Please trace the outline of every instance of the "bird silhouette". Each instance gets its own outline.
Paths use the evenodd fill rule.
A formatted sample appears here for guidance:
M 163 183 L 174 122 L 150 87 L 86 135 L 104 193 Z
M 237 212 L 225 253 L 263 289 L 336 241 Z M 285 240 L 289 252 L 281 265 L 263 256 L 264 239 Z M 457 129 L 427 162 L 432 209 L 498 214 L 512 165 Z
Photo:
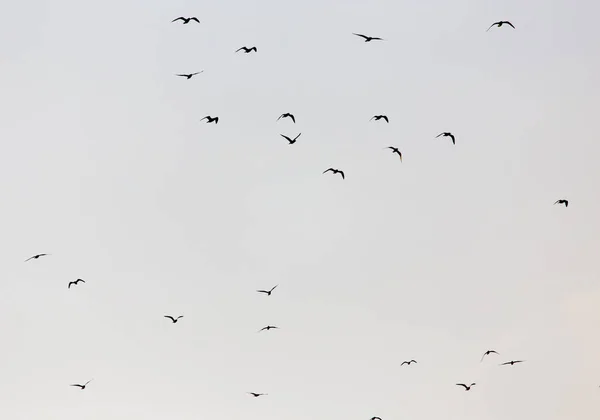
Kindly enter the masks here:
M 251 51 L 257 52 L 257 48 L 254 46 L 250 48 L 244 46 L 235 51 L 236 53 L 240 51 L 242 51 L 247 54 L 248 53 L 253 52 Z
M 177 323 L 180 318 L 183 318 L 183 316 L 179 316 L 176 318 L 173 317 L 168 315 L 166 315 L 163 317 L 171 319 L 173 323 Z
M 365 39 L 365 42 L 369 42 L 375 40 L 383 40 L 382 38 L 376 37 L 372 37 L 361 34 L 355 33 L 352 34 L 361 37 Z
M 343 179 L 345 179 L 345 175 L 343 171 L 337 169 L 331 168 L 329 168 L 322 173 L 324 174 L 330 171 L 334 174 L 335 174 L 339 173 Z
M 407 364 L 405 365 L 410 365 L 412 363 L 417 363 L 417 361 L 413 359 L 414 360 L 407 361 L 403 361 L 401 364 L 401 366 Z
M 83 385 L 77 384 L 71 384 L 70 386 L 78 387 L 82 390 L 84 390 L 86 387 L 93 379 L 88 381 Z
M 189 80 L 190 79 L 195 75 L 199 74 L 203 72 L 203 69 L 202 71 L 188 74 L 176 74 L 176 76 L 185 77 Z
M 206 116 L 199 121 L 204 121 L 202 120 L 206 119 L 208 124 L 209 123 L 215 122 L 213 123 L 218 124 L 219 118 L 220 117 L 216 117 Z
M 514 29 L 515 29 L 514 25 L 511 22 L 507 21 L 499 21 L 494 23 L 486 30 L 488 31 L 494 26 L 498 26 L 499 28 L 503 25 L 506 24 L 510 26 Z
M 441 137 L 439 136 L 450 137 L 451 139 L 453 144 L 455 144 L 455 138 L 453 134 L 449 132 L 443 132 L 436 136 L 436 138 Z
M 247 393 L 253 396 L 253 397 L 257 397 L 269 395 L 265 393 L 259 393 L 249 392 Z
M 560 199 L 558 200 L 553 204 L 564 204 L 566 208 L 567 206 L 568 208 L 568 202 L 569 204 L 568 200 L 564 199 Z
M 278 287 L 278 285 L 275 286 L 271 288 L 271 289 L 267 291 L 268 290 L 257 290 L 257 292 L 262 293 L 264 293 L 268 295 L 269 296 L 270 296 L 274 289 Z
M 466 391 L 469 391 L 470 390 L 472 386 L 476 385 L 476 383 L 470 383 L 472 384 L 468 386 L 465 384 L 459 383 L 455 385 L 460 386 L 461 386 L 465 388 Z
M 380 119 L 384 119 L 388 124 L 389 122 L 389 120 L 387 116 L 385 115 L 375 115 L 368 121 L 375 119 L 375 121 L 379 121 Z
M 31 257 L 24 261 L 25 262 L 26 262 L 32 259 L 37 259 L 43 256 L 46 256 L 51 254 L 47 254 L 43 253 L 41 254 L 37 254 Z
M 197 21 L 195 22 L 199 23 L 201 22 L 195 17 L 191 17 L 187 18 L 183 17 L 178 17 L 172 21 L 172 23 L 177 21 L 182 20 L 183 22 L 183 24 L 187 24 L 191 21 Z
M 511 365 L 511 366 L 517 363 L 521 363 L 525 361 L 519 360 L 517 361 L 511 361 L 500 364 L 500 366 L 505 365 Z
M 390 146 L 386 148 L 392 150 L 392 153 L 394 153 L 398 154 L 400 160 L 402 163 L 402 154 L 397 147 Z
M 383 420 L 379 417 L 375 416 L 376 417 L 373 417 L 369 420 Z
M 483 361 L 484 357 L 492 353 L 499 355 L 499 353 L 493 350 L 487 350 L 483 355 L 480 361 L 480 362 Z
M 272 329 L 278 329 L 280 328 L 276 326 L 272 326 L 268 325 L 269 326 L 264 327 L 260 330 L 257 332 L 260 332 L 264 330 L 270 331 L 268 330 Z
M 86 283 L 85 282 L 83 279 L 77 279 L 74 281 L 72 281 L 68 283 L 68 287 L 70 290 L 71 285 L 76 285 L 80 282 Z
M 285 135 L 281 134 L 280 135 L 286 139 L 289 143 L 290 145 L 295 143 L 298 138 L 300 137 L 301 133 L 300 133 L 293 139 Z
M 290 113 L 284 113 L 280 115 L 280 117 L 276 120 L 278 121 L 283 118 L 290 118 L 294 123 L 296 122 L 295 119 L 294 115 Z

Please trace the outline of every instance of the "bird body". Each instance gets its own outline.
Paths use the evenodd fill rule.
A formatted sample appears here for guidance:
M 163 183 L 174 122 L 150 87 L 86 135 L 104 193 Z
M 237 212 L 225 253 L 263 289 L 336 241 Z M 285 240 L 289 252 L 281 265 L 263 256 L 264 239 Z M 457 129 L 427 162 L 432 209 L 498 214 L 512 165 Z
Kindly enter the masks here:
M 412 359 L 414 360 L 407 361 L 403 361 L 401 364 L 401 366 L 407 364 L 405 365 L 410 365 L 412 363 L 417 363 L 416 360 Z
M 364 42 L 369 42 L 375 40 L 383 40 L 382 38 L 376 37 L 372 37 L 361 34 L 355 33 L 352 34 L 361 37 L 366 41 Z
M 32 259 L 37 259 L 43 256 L 46 256 L 51 254 L 47 254 L 43 253 L 44 254 L 37 254 L 31 257 L 24 261 L 26 262 Z
M 202 71 L 188 74 L 176 74 L 176 76 L 184 77 L 188 80 L 192 78 L 195 75 L 199 74 L 203 72 L 203 69 Z
M 182 20 L 183 22 L 183 24 L 187 24 L 191 21 L 196 21 L 194 22 L 200 23 L 200 21 L 195 17 L 188 17 L 190 18 L 182 17 L 178 17 L 172 21 L 172 23 L 177 21 Z
M 370 121 L 374 119 L 376 120 L 374 121 L 379 121 L 381 119 L 385 120 L 388 124 L 389 122 L 389 120 L 387 116 L 385 115 L 374 115 L 370 120 Z
M 249 48 L 245 46 L 242 47 L 235 51 L 236 53 L 240 51 L 242 51 L 247 54 L 253 51 L 256 52 L 257 52 L 257 48 L 254 46 Z
M 74 281 L 72 281 L 68 283 L 68 287 L 70 290 L 71 285 L 76 285 L 80 282 L 86 283 L 85 282 L 83 279 L 77 279 Z
M 390 146 L 386 148 L 392 150 L 392 153 L 394 153 L 398 154 L 400 160 L 402 163 L 402 154 L 397 147 Z
M 71 384 L 70 386 L 78 387 L 82 390 L 83 390 L 87 387 L 86 386 L 94 379 L 90 380 L 84 384 L 83 385 L 77 384 Z
M 269 394 L 264 393 L 260 393 L 248 392 L 248 394 L 249 394 L 256 398 L 257 397 L 268 395 Z
M 213 122 L 218 125 L 219 117 L 217 117 L 205 116 L 205 117 L 200 120 L 200 121 L 207 120 L 207 123 L 211 123 Z
M 290 145 L 294 144 L 299 137 L 300 137 L 301 133 L 300 133 L 293 139 L 285 135 L 281 134 L 280 135 L 288 141 Z
M 568 208 L 568 202 L 569 204 L 568 200 L 564 199 L 560 199 L 558 200 L 553 204 L 564 204 L 566 208 L 567 206 Z
M 461 386 L 465 388 L 465 391 L 469 391 L 470 390 L 472 386 L 476 385 L 476 383 L 471 383 L 471 384 L 467 386 L 466 384 L 459 383 L 455 385 L 460 386 Z
M 439 136 L 450 137 L 451 139 L 453 144 L 455 144 L 455 138 L 453 134 L 449 132 L 442 132 L 444 133 L 440 133 L 436 138 L 441 137 Z
M 334 174 L 338 174 L 339 173 L 343 179 L 345 179 L 345 175 L 343 171 L 337 169 L 331 168 L 329 168 L 322 173 L 324 174 L 330 171 Z
M 177 323 L 180 318 L 183 318 L 183 316 L 179 316 L 176 318 L 173 317 L 168 315 L 165 315 L 164 317 L 172 320 L 173 323 Z
M 276 326 L 272 326 L 268 325 L 269 326 L 264 327 L 260 330 L 257 332 L 260 332 L 264 330 L 270 331 L 268 330 L 272 329 L 278 329 L 280 328 Z
M 517 363 L 521 363 L 525 361 L 517 360 L 519 361 L 511 361 L 500 364 L 501 366 L 504 365 L 510 365 L 512 366 Z
M 264 293 L 268 295 L 266 296 L 270 296 L 274 289 L 278 287 L 278 285 L 275 286 L 271 288 L 271 289 L 267 291 L 268 290 L 257 290 L 257 292 L 262 293 Z
M 484 357 L 492 353 L 499 355 L 499 353 L 493 350 L 487 350 L 483 355 L 480 362 L 483 361 Z
M 285 114 L 281 114 L 279 118 L 276 120 L 278 121 L 283 118 L 290 118 L 294 123 L 296 122 L 295 119 L 294 115 L 290 113 L 283 113 Z
M 507 21 L 499 21 L 494 23 L 486 30 L 489 31 L 493 26 L 497 26 L 499 28 L 503 26 L 505 24 L 510 26 L 514 29 L 515 29 L 514 25 L 511 22 Z

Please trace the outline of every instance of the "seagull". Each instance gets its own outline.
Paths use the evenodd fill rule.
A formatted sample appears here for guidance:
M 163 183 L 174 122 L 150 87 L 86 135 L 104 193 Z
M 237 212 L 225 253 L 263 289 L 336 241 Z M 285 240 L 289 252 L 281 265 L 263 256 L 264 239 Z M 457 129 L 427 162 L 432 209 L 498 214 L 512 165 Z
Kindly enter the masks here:
M 244 53 L 248 53 L 253 52 L 251 51 L 257 52 L 257 48 L 254 46 L 250 48 L 244 46 L 235 51 L 236 53 L 242 50 L 243 50 Z
M 392 153 L 394 153 L 398 154 L 399 157 L 401 162 L 402 162 L 402 154 L 397 147 L 390 146 L 386 148 L 392 150 Z
M 379 417 L 375 416 L 376 417 L 373 417 L 369 420 L 383 420 Z
M 455 138 L 453 134 L 449 132 L 442 132 L 444 133 L 440 133 L 436 138 L 441 137 L 439 136 L 450 137 L 452 139 L 452 143 L 455 144 Z
M 43 253 L 44 254 L 38 254 L 31 257 L 24 261 L 26 262 L 32 259 L 38 259 L 40 257 L 49 255 L 51 254 L 47 254 Z
M 499 355 L 499 353 L 493 350 L 487 350 L 483 355 L 480 362 L 483 361 L 483 360 L 485 356 L 490 354 L 493 353 Z
M 279 134 L 283 137 L 288 141 L 290 145 L 295 143 L 297 139 L 301 134 L 300 132 L 294 139 L 292 139 L 289 137 L 282 134 Z
M 273 326 L 267 325 L 269 326 L 264 327 L 260 330 L 257 332 L 260 332 L 264 330 L 270 331 L 268 330 L 273 329 L 279 329 L 279 327 Z
M 414 360 L 407 361 L 403 361 L 401 364 L 401 366 L 406 364 L 409 365 L 412 363 L 417 363 L 416 360 L 412 359 Z
M 276 120 L 278 121 L 282 118 L 290 118 L 295 124 L 295 118 L 293 114 L 289 113 L 283 113 L 285 114 L 281 114 L 281 116 Z
M 258 397 L 266 395 L 269 395 L 265 393 L 260 393 L 248 392 L 248 394 L 252 395 L 254 397 Z
M 331 168 L 328 169 L 323 172 L 324 175 L 327 172 L 331 171 L 334 174 L 340 173 L 339 174 L 343 177 L 341 178 L 345 179 L 345 176 L 343 171 L 337 169 Z
M 476 385 L 476 383 L 470 383 L 472 384 L 468 386 L 465 384 L 460 383 L 455 385 L 460 386 L 461 386 L 465 388 L 466 391 L 469 391 L 470 390 L 472 386 Z
M 73 386 L 78 387 L 82 390 L 83 390 L 87 387 L 86 386 L 94 379 L 90 380 L 83 385 L 77 384 L 72 384 L 69 386 Z
M 86 283 L 85 282 L 83 279 L 77 279 L 77 280 L 69 282 L 68 287 L 70 290 L 71 285 L 76 285 L 80 282 Z
M 383 40 L 382 38 L 376 37 L 370 37 L 362 34 L 354 33 L 352 34 L 361 37 L 365 39 L 365 42 L 369 42 L 373 40 Z
M 564 199 L 560 199 L 558 200 L 553 204 L 564 204 L 566 208 L 567 206 L 568 208 L 568 200 Z
M 187 18 L 183 17 L 178 17 L 172 21 L 172 23 L 176 21 L 181 20 L 183 21 L 183 24 L 187 24 L 191 21 L 197 21 L 195 22 L 199 23 L 201 22 L 195 17 L 191 17 Z
M 203 69 L 202 71 L 189 74 L 176 74 L 176 76 L 186 77 L 188 80 L 192 78 L 195 75 L 199 74 L 203 72 Z
M 389 120 L 387 116 L 385 115 L 375 115 L 368 121 L 375 119 L 375 121 L 377 121 L 381 119 L 384 119 L 388 124 L 389 122 Z
M 171 319 L 173 323 L 177 323 L 180 318 L 183 318 L 183 316 L 179 316 L 176 318 L 173 317 L 168 315 L 166 315 L 163 317 Z
M 257 290 L 257 292 L 262 293 L 264 293 L 268 295 L 269 296 L 270 296 L 274 289 L 278 287 L 278 285 L 275 286 L 271 288 L 271 289 L 267 291 L 268 290 Z
M 218 125 L 219 117 L 215 117 L 207 116 L 199 120 L 201 121 L 205 119 L 207 120 L 207 123 L 211 123 L 213 122 Z
M 511 22 L 507 21 L 500 21 L 493 23 L 488 29 L 487 31 L 489 31 L 492 27 L 496 25 L 497 26 L 500 28 L 503 24 L 506 24 L 510 26 L 514 29 L 515 29 L 514 25 Z
M 521 363 L 525 361 L 518 360 L 520 361 L 511 361 L 500 364 L 500 366 L 505 365 L 511 365 L 511 366 L 517 363 Z

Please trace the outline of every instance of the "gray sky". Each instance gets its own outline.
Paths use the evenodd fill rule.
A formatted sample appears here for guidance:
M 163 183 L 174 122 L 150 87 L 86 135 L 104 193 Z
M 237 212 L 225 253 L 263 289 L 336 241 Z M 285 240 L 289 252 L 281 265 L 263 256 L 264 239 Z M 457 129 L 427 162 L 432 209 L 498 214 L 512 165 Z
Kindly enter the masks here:
M 599 142 L 596 130 L 600 41 L 596 23 L 600 5 L 592 1 L 315 1 L 197 1 L 116 0 L 95 1 L 2 2 L 0 104 L 2 216 L 0 223 L 0 396 L 0 417 L 13 420 L 230 419 L 415 419 L 597 419 L 600 414 L 600 288 L 597 258 L 600 247 Z M 202 24 L 170 24 L 173 17 L 197 16 Z M 365 44 L 351 32 L 383 37 L 387 41 Z M 346 180 L 321 172 L 331 166 L 345 170 Z M 485 31 L 492 22 L 507 19 L 516 25 Z M 282 112 L 294 112 L 298 122 L 275 121 Z M 259 47 L 256 54 L 233 54 L 242 45 Z M 198 122 L 205 114 L 220 116 L 219 125 Z M 84 392 L 67 385 L 95 378 Z M 434 137 L 443 130 L 455 133 L 457 142 Z M 456 382 L 478 382 L 469 393 L 455 386 Z M 514 358 L 528 361 L 512 368 L 497 364 Z M 388 114 L 390 123 L 368 121 L 373 114 Z M 166 314 L 186 316 L 175 326 L 162 317 Z M 53 255 L 23 264 L 27 256 L 45 252 Z M 279 134 L 294 135 L 303 134 L 292 147 Z M 280 284 L 270 298 L 254 292 Z M 172 75 L 203 70 L 190 81 Z M 502 353 L 478 362 L 488 347 Z M 384 149 L 398 145 L 405 162 Z M 255 333 L 266 324 L 281 326 L 281 330 Z M 68 291 L 67 284 L 78 277 L 87 281 Z M 552 206 L 558 198 L 570 199 L 570 207 Z M 247 391 L 270 393 L 259 400 L 246 395 Z M 401 361 L 413 358 L 419 364 L 400 367 Z

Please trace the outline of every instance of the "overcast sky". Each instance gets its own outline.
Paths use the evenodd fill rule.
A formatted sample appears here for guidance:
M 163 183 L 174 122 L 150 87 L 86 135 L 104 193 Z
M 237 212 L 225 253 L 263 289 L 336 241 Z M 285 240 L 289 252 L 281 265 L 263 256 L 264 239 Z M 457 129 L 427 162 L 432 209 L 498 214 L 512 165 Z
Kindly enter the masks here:
M 1 214 L 0 231 L 0 418 L 14 420 L 304 419 L 463 420 L 597 420 L 600 415 L 600 216 L 600 139 L 597 128 L 600 66 L 597 1 L 502 0 L 408 1 L 387 0 L 219 1 L 207 2 L 179 0 L 5 1 L 0 16 Z M 201 24 L 170 23 L 177 16 L 198 16 Z M 365 43 L 351 32 L 383 37 L 386 41 Z M 510 20 L 517 28 L 486 28 L 497 20 Z M 240 46 L 257 46 L 257 54 L 233 54 Z M 344 170 L 347 178 L 321 173 L 330 166 Z M 294 113 L 298 123 L 275 119 L 285 111 Z M 456 143 L 435 136 L 444 130 L 456 134 Z M 198 121 L 206 115 L 219 116 L 218 126 Z M 95 379 L 83 392 L 68 385 Z M 387 114 L 390 123 L 368 121 L 375 114 Z M 205 71 L 188 81 L 173 74 Z M 387 145 L 401 148 L 403 163 L 387 149 Z M 281 136 L 303 134 L 291 147 Z M 279 286 L 269 298 L 254 290 Z M 478 382 L 469 393 L 454 384 Z M 497 364 L 514 359 L 527 362 L 510 367 Z M 501 353 L 479 361 L 487 348 Z M 185 315 L 176 325 L 162 316 Z M 569 200 L 569 208 L 552 204 L 561 197 Z M 22 263 L 39 252 L 53 255 Z M 68 289 L 67 284 L 78 277 L 86 281 Z M 247 391 L 269 393 L 255 400 Z M 417 365 L 399 366 L 403 360 L 418 360 Z M 269 324 L 281 329 L 255 332 Z

